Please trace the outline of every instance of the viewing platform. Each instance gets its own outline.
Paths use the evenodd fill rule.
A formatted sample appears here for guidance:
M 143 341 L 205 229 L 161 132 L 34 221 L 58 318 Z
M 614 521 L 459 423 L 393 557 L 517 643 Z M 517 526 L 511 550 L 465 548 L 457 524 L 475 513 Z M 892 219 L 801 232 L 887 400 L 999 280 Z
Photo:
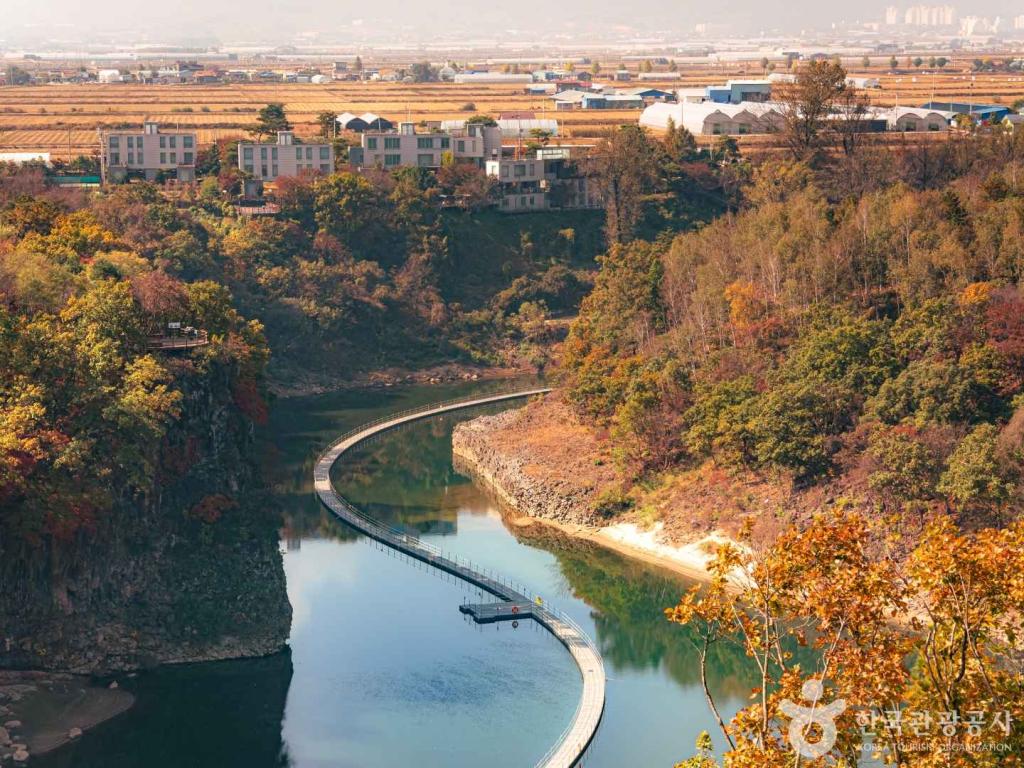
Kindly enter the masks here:
M 340 520 L 378 542 L 454 576 L 498 598 L 498 602 L 460 606 L 460 610 L 481 624 L 532 618 L 551 633 L 568 650 L 579 670 L 582 680 L 582 693 L 573 718 L 558 740 L 536 764 L 536 768 L 571 768 L 578 763 L 593 739 L 604 712 L 606 680 L 602 657 L 596 645 L 581 627 L 567 615 L 550 606 L 539 596 L 531 594 L 527 588 L 457 556 L 447 556 L 440 549 L 406 532 L 385 526 L 363 513 L 342 497 L 334 487 L 330 477 L 331 469 L 344 453 L 366 440 L 384 432 L 415 421 L 458 410 L 549 393 L 550 389 L 539 388 L 430 405 L 390 415 L 363 425 L 342 436 L 320 454 L 314 466 L 315 489 L 321 502 Z
M 506 621 L 515 621 L 528 618 L 533 618 L 533 610 L 536 603 L 524 602 L 508 602 L 502 601 L 482 604 L 462 604 L 459 609 L 462 613 L 468 615 L 478 624 L 485 624 Z
M 146 342 L 146 350 L 157 351 L 163 351 L 187 349 L 205 346 L 209 344 L 208 331 L 196 331 L 195 334 L 148 336 Z

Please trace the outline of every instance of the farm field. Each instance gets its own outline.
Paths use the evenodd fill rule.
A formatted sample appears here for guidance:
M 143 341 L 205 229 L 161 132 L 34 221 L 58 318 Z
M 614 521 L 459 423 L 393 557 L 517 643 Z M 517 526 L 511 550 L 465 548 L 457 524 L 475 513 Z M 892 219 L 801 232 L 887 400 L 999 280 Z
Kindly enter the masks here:
M 140 85 L 134 84 L 74 84 L 0 88 L 0 151 L 48 151 L 57 158 L 97 152 L 97 129 L 141 124 L 146 118 L 174 127 L 195 129 L 202 146 L 219 138 L 243 136 L 255 120 L 255 113 L 268 102 L 282 101 L 300 137 L 317 132 L 316 115 L 323 111 L 363 113 L 369 110 L 394 120 L 433 121 L 466 117 L 476 113 L 529 112 L 559 120 L 561 139 L 570 143 L 597 141 L 618 125 L 637 121 L 638 110 L 555 110 L 549 97 L 525 94 L 522 84 L 490 84 L 338 82 L 327 85 L 295 84 Z M 877 76 L 883 87 L 866 92 L 872 103 L 882 106 L 918 105 L 931 99 L 1011 103 L 1024 95 L 1024 77 L 1004 74 L 970 74 L 958 66 L 934 73 L 923 70 L 893 72 L 849 66 L 852 75 Z M 761 77 L 760 67 L 730 64 L 683 67 L 679 79 L 646 80 L 641 84 L 665 88 L 696 87 L 737 77 Z M 757 138 L 743 137 L 743 144 L 762 144 Z M 618 84 L 626 88 L 639 83 Z

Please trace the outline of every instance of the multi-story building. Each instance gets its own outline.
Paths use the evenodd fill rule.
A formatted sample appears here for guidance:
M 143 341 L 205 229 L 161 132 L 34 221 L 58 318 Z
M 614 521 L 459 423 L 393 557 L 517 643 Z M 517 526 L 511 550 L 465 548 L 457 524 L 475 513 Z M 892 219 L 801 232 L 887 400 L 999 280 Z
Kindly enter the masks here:
M 518 158 L 500 158 L 487 161 L 485 170 L 488 175 L 497 181 L 499 194 L 498 207 L 501 212 L 516 213 L 550 209 L 595 208 L 600 206 L 600 202 L 593 193 L 587 179 L 570 160 L 569 150 L 564 148 L 543 148 L 526 157 Z
M 407 167 L 440 168 L 448 154 L 454 162 L 470 162 L 482 168 L 487 160 L 501 155 L 501 129 L 494 126 L 469 123 L 460 129 L 448 131 L 440 130 L 417 132 L 414 123 L 400 123 L 398 131 L 365 130 L 361 135 L 361 147 L 353 147 L 349 153 L 350 164 L 356 167 L 378 167 L 388 168 Z
M 334 168 L 334 152 L 332 144 L 322 143 L 296 143 L 292 131 L 279 131 L 276 143 L 243 142 L 238 144 L 237 153 L 238 168 L 261 181 L 273 181 L 281 177 L 294 177 L 305 171 L 331 173 Z
M 912 26 L 952 26 L 956 19 L 956 9 L 952 6 L 930 6 L 921 4 L 907 8 L 904 17 L 905 24 Z
M 729 80 L 723 85 L 711 85 L 706 88 L 706 101 L 728 104 L 738 104 L 744 102 L 765 102 L 771 100 L 772 88 L 772 81 L 765 79 L 758 79 L 754 80 Z
M 141 130 L 116 130 L 100 132 L 101 175 L 104 182 L 122 182 L 135 175 L 150 181 L 157 180 L 161 174 L 173 174 L 178 181 L 191 182 L 195 180 L 196 136 L 194 132 L 161 130 L 156 122 L 145 122 Z

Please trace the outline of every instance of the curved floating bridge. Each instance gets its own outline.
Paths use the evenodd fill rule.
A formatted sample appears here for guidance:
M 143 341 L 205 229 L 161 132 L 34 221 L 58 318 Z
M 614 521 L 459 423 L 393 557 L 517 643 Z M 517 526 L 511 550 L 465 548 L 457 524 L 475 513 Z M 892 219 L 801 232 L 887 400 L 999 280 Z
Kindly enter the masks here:
M 481 623 L 530 617 L 541 624 L 567 648 L 579 669 L 583 681 L 581 697 L 572 721 L 546 755 L 536 764 L 538 768 L 571 768 L 577 764 L 595 735 L 604 710 L 606 680 L 601 654 L 589 636 L 569 617 L 545 604 L 541 598 L 528 593 L 526 589 L 458 557 L 449 557 L 432 545 L 408 533 L 382 525 L 361 512 L 339 494 L 330 479 L 331 468 L 343 454 L 362 442 L 381 433 L 408 423 L 456 410 L 549 393 L 550 389 L 539 388 L 435 404 L 393 414 L 363 425 L 339 438 L 318 457 L 314 470 L 315 488 L 320 500 L 335 516 L 372 539 L 461 579 L 496 597 L 498 602 L 481 605 L 464 605 L 460 609 Z

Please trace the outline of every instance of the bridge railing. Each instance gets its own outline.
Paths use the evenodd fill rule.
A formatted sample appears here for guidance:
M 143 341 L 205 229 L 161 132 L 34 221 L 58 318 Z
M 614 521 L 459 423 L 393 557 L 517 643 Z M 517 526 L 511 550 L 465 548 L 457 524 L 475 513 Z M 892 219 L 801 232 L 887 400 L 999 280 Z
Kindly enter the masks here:
M 463 404 L 468 405 L 477 401 L 514 395 L 520 388 L 510 388 L 488 392 L 481 392 L 471 396 L 464 396 L 441 401 L 437 401 L 399 411 L 387 413 L 354 427 L 331 442 L 318 456 L 318 462 L 329 452 L 342 443 L 354 436 L 374 426 L 405 417 L 451 407 Z M 540 394 L 551 390 L 545 387 L 537 387 L 527 392 Z M 489 404 L 485 402 L 480 405 Z
M 562 610 L 552 607 L 539 595 L 527 586 L 498 574 L 460 555 L 449 555 L 439 547 L 405 530 L 380 522 L 360 510 L 341 494 L 330 475 L 332 463 L 326 468 L 327 478 L 335 501 L 344 508 L 345 513 L 356 518 L 367 531 L 372 531 L 376 538 L 412 549 L 416 549 L 472 572 L 483 579 L 488 579 L 524 597 L 530 602 L 538 606 L 554 620 L 563 623 L 573 630 L 576 643 L 584 645 L 600 660 L 601 654 L 597 645 L 578 623 Z M 390 413 L 361 424 L 332 441 L 317 457 L 316 467 L 341 444 L 375 426 L 417 414 L 424 414 L 460 405 L 469 405 L 490 398 L 496 398 L 516 394 L 517 390 L 510 389 L 432 403 Z M 560 736 L 544 756 L 535 764 L 542 767 L 564 746 L 585 703 L 581 695 L 573 716 Z M 575 744 L 576 751 L 582 754 L 587 744 Z M 528 392 L 539 394 L 548 391 L 545 387 Z

